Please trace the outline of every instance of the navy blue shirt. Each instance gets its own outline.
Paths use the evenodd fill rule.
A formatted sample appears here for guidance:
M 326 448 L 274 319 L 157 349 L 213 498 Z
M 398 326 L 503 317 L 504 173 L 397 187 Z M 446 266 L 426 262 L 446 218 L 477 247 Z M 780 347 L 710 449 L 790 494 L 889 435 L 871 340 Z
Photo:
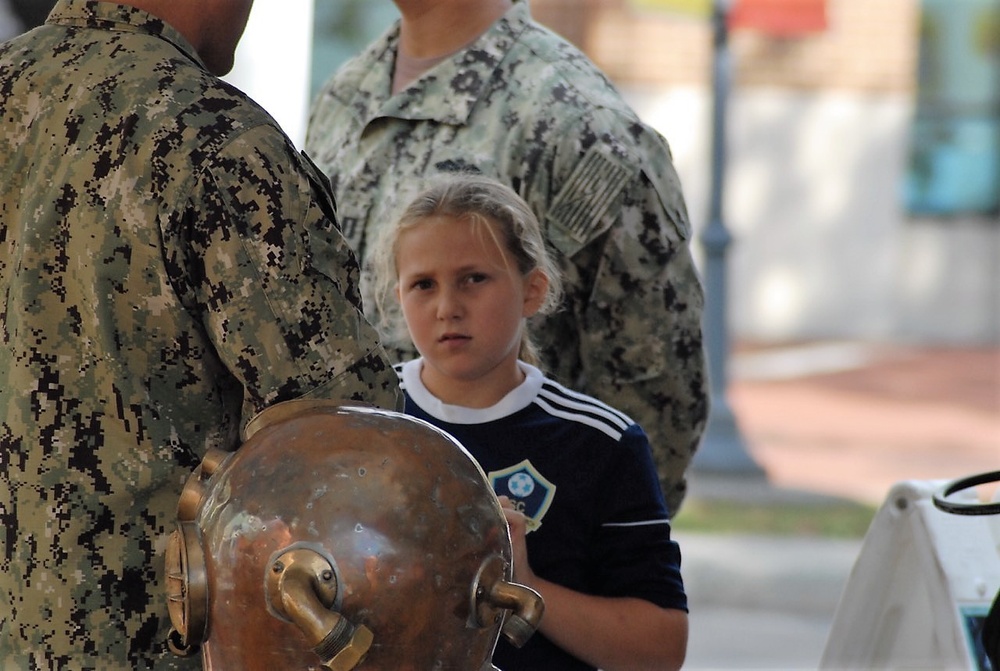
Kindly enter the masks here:
M 688 610 L 681 576 L 679 546 L 671 539 L 669 520 L 645 431 L 624 414 L 587 395 L 570 390 L 544 376 L 537 368 L 518 362 L 526 376 L 525 381 L 491 408 L 477 409 L 443 404 L 420 382 L 421 359 L 397 366 L 406 398 L 405 412 L 431 423 L 453 435 L 482 466 L 498 495 L 506 495 L 530 518 L 526 542 L 530 564 L 537 576 L 582 593 L 610 597 L 638 597 L 665 608 Z M 521 650 L 500 639 L 492 662 L 503 671 L 549 671 L 593 669 L 536 633 Z

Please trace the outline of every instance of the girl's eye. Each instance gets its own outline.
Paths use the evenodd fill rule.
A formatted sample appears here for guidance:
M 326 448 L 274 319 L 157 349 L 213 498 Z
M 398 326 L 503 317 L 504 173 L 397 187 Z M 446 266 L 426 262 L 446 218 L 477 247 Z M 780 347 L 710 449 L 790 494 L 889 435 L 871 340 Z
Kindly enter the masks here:
M 476 284 L 481 283 L 487 280 L 488 276 L 483 273 L 470 273 L 466 278 L 466 282 L 469 284 Z
M 433 285 L 431 281 L 426 279 L 416 281 L 411 285 L 413 289 L 422 291 L 430 289 Z

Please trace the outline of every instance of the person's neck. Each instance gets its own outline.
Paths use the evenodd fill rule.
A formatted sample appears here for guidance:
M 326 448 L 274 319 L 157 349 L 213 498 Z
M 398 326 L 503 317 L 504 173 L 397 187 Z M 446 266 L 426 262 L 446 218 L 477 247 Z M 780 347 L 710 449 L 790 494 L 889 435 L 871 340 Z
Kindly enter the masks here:
M 420 377 L 425 388 L 436 398 L 444 404 L 476 409 L 488 408 L 497 404 L 509 393 L 523 383 L 526 376 L 514 358 L 503 363 L 479 378 L 467 380 L 448 376 L 428 365 L 426 359 L 422 362 Z
M 514 0 L 395 0 L 401 14 L 399 50 L 410 58 L 431 58 L 454 52 L 467 44 L 484 32 L 512 6 Z

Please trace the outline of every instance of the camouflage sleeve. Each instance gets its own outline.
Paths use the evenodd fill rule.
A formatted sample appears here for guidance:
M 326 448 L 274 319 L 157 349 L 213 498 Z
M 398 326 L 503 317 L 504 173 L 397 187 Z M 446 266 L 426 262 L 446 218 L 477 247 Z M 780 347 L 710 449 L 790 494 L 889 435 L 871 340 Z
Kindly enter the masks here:
M 678 511 L 686 490 L 685 472 L 698 445 L 708 413 L 707 375 L 701 328 L 703 293 L 689 246 L 690 228 L 681 189 L 666 143 L 654 130 L 634 123 L 620 134 L 588 132 L 597 141 L 581 151 L 577 146 L 577 163 L 553 200 L 547 223 L 554 239 L 570 256 L 586 286 L 575 289 L 580 293 L 576 315 L 579 336 L 582 391 L 611 402 L 632 416 L 648 433 L 670 513 Z M 597 111 L 586 123 L 587 128 L 624 126 L 612 113 Z
M 180 253 L 189 269 L 190 286 L 179 288 L 203 314 L 202 320 L 221 358 L 244 388 L 244 421 L 270 403 L 306 395 L 355 400 L 391 409 L 399 408 L 398 381 L 372 327 L 362 315 L 357 262 L 336 226 L 332 201 L 327 184 L 281 135 L 269 126 L 260 126 L 241 135 L 215 156 L 199 183 L 198 197 L 178 229 L 184 241 Z

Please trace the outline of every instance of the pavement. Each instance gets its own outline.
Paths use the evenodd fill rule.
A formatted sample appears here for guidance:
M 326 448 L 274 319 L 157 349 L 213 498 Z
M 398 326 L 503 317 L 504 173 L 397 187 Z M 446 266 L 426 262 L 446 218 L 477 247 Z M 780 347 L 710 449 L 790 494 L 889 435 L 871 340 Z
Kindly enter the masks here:
M 773 503 L 857 501 L 880 506 L 893 486 L 906 480 L 950 480 L 1000 469 L 1000 348 L 935 348 L 847 342 L 824 342 L 775 347 L 737 346 L 728 364 L 729 382 L 725 395 L 749 462 L 759 469 L 740 468 L 731 473 L 691 468 L 689 501 L 704 498 Z M 838 604 L 864 539 L 686 533 L 674 531 L 683 554 L 683 571 L 690 602 L 690 637 L 685 669 L 762 669 L 794 671 L 818 668 Z M 989 498 L 1000 495 L 989 485 L 974 493 Z

